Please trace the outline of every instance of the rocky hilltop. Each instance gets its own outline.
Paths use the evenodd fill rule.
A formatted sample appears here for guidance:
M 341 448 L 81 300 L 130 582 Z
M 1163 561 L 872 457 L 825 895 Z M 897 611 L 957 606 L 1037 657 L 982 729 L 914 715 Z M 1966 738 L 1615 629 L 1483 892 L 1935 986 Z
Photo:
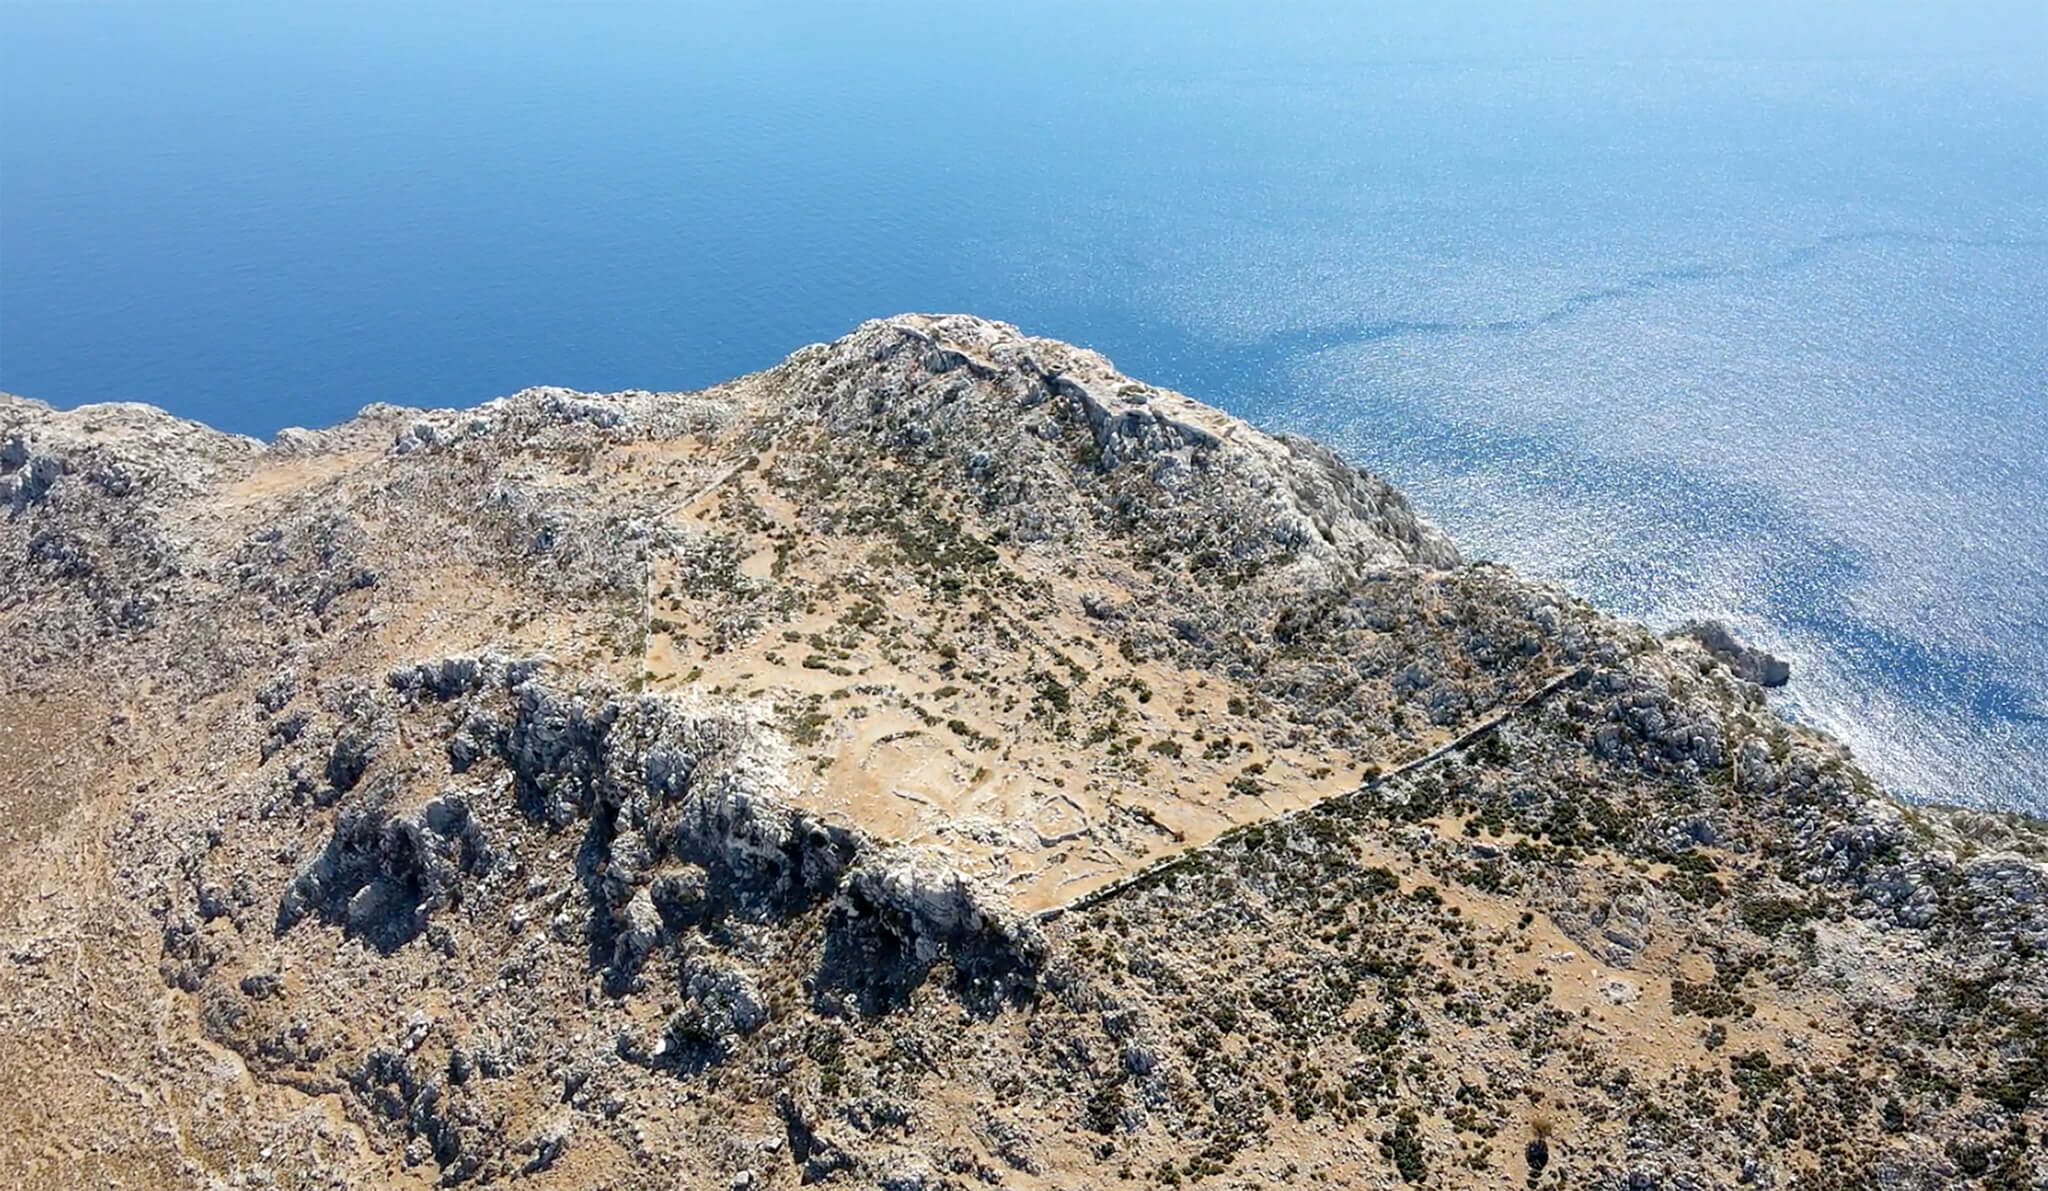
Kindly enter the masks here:
M 28 1187 L 1119 1188 L 1156 1187 L 2037 1188 L 2048 1185 L 2048 836 L 2039 821 L 1896 804 L 1836 745 L 1775 716 L 1736 644 L 1654 634 L 1458 551 L 1387 485 L 1309 440 L 1271 434 L 1118 373 L 1099 355 L 968 317 L 901 316 L 703 393 L 529 391 L 467 411 L 370 407 L 348 424 L 254 443 L 132 405 L 63 410 L 0 397 L 0 1093 L 0 1184 Z

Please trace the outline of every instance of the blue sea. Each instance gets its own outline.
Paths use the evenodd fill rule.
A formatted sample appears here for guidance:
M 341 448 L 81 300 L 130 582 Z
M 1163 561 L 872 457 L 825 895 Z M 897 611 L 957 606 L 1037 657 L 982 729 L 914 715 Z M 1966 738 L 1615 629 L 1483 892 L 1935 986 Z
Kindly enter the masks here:
M 369 401 L 465 405 L 541 382 L 591 389 L 696 387 L 773 363 L 789 350 L 898 310 L 969 310 L 1100 349 L 1128 371 L 1219 404 L 1261 425 L 1321 435 L 1397 483 L 1465 546 L 1657 625 L 1719 615 L 1796 665 L 1778 707 L 1835 732 L 1900 793 L 1939 801 L 2048 808 L 2048 4 L 2022 3 L 1448 3 L 613 4 L 0 3 L 0 388 L 56 403 L 136 399 L 252 435 L 339 420 Z

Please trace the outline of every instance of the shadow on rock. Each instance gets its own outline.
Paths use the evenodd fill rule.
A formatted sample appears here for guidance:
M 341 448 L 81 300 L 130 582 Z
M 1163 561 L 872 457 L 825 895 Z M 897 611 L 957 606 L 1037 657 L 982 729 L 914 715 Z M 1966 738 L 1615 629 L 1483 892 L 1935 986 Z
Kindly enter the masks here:
M 1045 943 L 1028 920 L 984 900 L 976 887 L 956 872 L 908 852 L 885 853 L 850 873 L 827 915 L 824 953 L 816 980 L 822 1001 L 847 996 L 860 1013 L 871 1016 L 902 1008 L 943 959 L 954 973 L 950 991 L 974 1014 L 985 1017 L 1032 998 L 1046 953 Z
M 347 935 L 364 938 L 382 953 L 390 954 L 421 934 L 433 914 L 460 901 L 463 877 L 486 869 L 491 858 L 464 798 L 450 794 L 431 801 L 409 815 L 393 816 L 380 806 L 342 815 L 321 855 L 295 878 L 279 905 L 275 929 L 280 936 L 309 915 L 342 927 Z

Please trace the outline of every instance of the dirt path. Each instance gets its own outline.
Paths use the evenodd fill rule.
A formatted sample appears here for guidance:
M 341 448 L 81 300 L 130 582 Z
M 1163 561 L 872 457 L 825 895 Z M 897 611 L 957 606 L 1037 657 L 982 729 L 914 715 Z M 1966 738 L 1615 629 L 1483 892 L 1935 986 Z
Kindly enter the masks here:
M 1555 674 L 1531 694 L 1502 706 L 1468 730 L 1427 753 L 1365 782 L 1360 786 L 1264 820 L 1241 826 L 1207 843 L 1184 849 L 1064 904 L 1033 914 L 1035 920 L 1046 921 L 1072 910 L 1084 910 L 1107 901 L 1132 888 L 1148 882 L 1227 840 L 1239 830 L 1262 823 L 1282 823 L 1312 812 L 1336 800 L 1349 797 L 1428 768 L 1491 733 L 1510 718 L 1541 703 L 1562 688 L 1590 672 L 1590 666 L 1579 665 Z

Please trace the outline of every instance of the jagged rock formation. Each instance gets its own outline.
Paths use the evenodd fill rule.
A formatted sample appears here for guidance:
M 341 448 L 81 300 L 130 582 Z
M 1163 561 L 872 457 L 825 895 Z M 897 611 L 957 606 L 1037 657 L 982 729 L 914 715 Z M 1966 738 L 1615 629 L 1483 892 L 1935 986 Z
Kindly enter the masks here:
M 1790 664 L 1767 652 L 1741 643 L 1725 623 L 1714 620 L 1695 620 L 1681 626 L 1678 632 L 1694 640 L 1743 679 L 1767 688 L 1784 686 L 1791 678 Z
M 526 392 L 467 412 L 371 407 L 346 425 L 254 443 L 126 405 L 65 411 L 0 397 L 0 908 L 0 1082 L 15 1109 L 0 1141 L 0 1181 L 27 1186 L 1020 1187 L 2041 1187 L 2048 1170 L 2048 830 L 2033 819 L 1894 804 L 1834 745 L 1769 712 L 1770 660 L 1706 633 L 1662 639 L 1492 565 L 1469 565 L 1388 486 L 1309 441 L 1264 435 L 1198 402 L 1122 377 L 1097 355 L 973 318 L 902 316 L 702 394 Z

